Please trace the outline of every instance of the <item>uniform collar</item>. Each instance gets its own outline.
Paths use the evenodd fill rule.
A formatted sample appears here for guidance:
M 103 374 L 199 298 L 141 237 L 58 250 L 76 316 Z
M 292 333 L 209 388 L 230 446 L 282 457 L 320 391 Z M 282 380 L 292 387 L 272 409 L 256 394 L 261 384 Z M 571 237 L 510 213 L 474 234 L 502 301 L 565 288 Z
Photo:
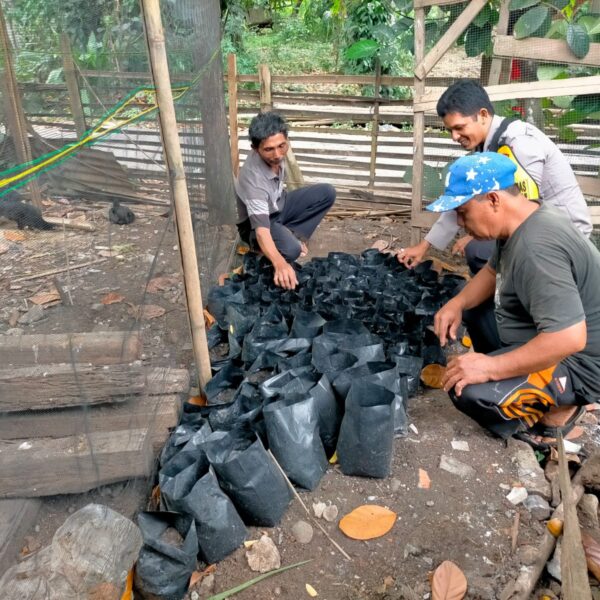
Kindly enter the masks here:
M 487 151 L 491 141 L 495 133 L 504 119 L 504 118 L 497 115 L 494 115 L 487 135 L 482 148 L 480 145 L 480 151 Z

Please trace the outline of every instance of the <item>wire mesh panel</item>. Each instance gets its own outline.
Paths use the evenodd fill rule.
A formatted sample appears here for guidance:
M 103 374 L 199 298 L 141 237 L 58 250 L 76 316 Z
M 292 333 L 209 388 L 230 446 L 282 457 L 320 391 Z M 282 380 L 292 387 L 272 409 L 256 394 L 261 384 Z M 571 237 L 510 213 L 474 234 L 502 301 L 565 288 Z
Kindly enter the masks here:
M 3 0 L 2 84 L 0 88 L 0 249 L 0 445 L 0 498 L 57 497 L 40 509 L 61 524 L 68 508 L 99 498 L 130 515 L 147 499 L 155 457 L 179 419 L 181 401 L 195 381 L 178 239 L 159 124 L 155 88 L 148 62 L 142 15 L 137 0 L 94 2 L 83 1 L 32 3 L 21 0 Z M 227 266 L 234 243 L 234 197 L 225 114 L 218 1 L 163 3 L 163 20 L 202 282 L 206 291 Z

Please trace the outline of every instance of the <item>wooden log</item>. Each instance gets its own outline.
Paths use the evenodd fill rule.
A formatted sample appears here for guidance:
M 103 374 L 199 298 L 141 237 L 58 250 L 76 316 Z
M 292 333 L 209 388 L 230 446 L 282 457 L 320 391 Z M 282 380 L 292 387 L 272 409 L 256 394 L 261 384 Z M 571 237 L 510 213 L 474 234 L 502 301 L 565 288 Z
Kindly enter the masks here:
M 151 395 L 182 392 L 189 381 L 189 376 L 186 370 L 162 368 L 151 369 L 138 365 L 121 364 L 100 366 L 85 364 L 58 364 L 6 369 L 0 370 L 0 413 L 9 412 L 42 410 L 98 404 L 110 402 L 124 402 L 130 397 L 144 392 Z
M 151 473 L 152 453 L 150 439 L 146 430 L 136 429 L 111 432 L 99 432 L 57 439 L 35 439 L 25 442 L 19 441 L 3 444 L 0 453 L 2 468 L 0 472 L 0 498 L 28 497 L 36 497 L 69 493 L 81 493 L 99 486 L 139 477 L 146 477 Z
M 87 333 L 19 335 L 0 335 L 0 365 L 25 366 L 49 363 L 82 363 L 107 364 L 127 363 L 140 358 L 142 349 L 142 342 L 139 332 L 120 331 L 120 332 L 107 331 Z
M 104 404 L 99 406 L 66 408 L 36 413 L 20 412 L 3 415 L 0 421 L 0 437 L 1 441 L 32 439 L 45 437 L 60 438 L 96 432 L 106 432 L 133 429 L 148 429 L 155 452 L 166 442 L 170 429 L 176 426 L 180 416 L 181 394 L 136 397 L 120 404 Z
M 96 229 L 95 225 L 89 222 L 76 221 L 71 219 L 56 217 L 44 217 L 47 222 L 58 226 L 59 230 L 61 228 L 78 230 L 94 232 Z
M 33 522 L 36 518 L 41 506 L 41 501 L 36 499 L 28 499 L 20 498 L 0 501 L 0 577 L 11 566 L 17 562 L 18 554 L 23 545 L 24 536 L 28 533 L 31 528 Z

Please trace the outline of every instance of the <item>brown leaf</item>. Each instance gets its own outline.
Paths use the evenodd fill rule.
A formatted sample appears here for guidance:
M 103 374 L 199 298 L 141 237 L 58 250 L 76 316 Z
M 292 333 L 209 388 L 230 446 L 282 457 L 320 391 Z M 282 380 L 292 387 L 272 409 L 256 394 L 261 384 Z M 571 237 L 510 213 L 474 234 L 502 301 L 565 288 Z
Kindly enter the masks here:
M 173 288 L 177 286 L 178 282 L 178 278 L 174 276 L 162 276 L 151 279 L 148 283 L 147 288 L 148 293 L 157 293 L 161 291 L 165 291 Z
M 600 543 L 586 531 L 582 531 L 581 534 L 583 548 L 585 553 L 588 569 L 600 582 Z
M 216 571 L 216 564 L 211 564 L 206 567 L 203 571 L 194 571 L 191 576 L 188 589 L 191 589 L 200 582 L 208 575 Z
M 467 586 L 467 581 L 465 576 L 458 566 L 451 561 L 443 561 L 435 571 L 432 578 L 432 600 L 462 600 L 466 594 Z
M 422 489 L 429 489 L 431 484 L 431 481 L 428 474 L 426 470 L 419 468 L 419 476 L 418 487 Z
M 205 324 L 205 326 L 208 330 L 216 321 L 215 317 L 206 309 L 204 309 L 203 312 Z
M 26 240 L 26 236 L 23 232 L 11 230 L 8 230 L 4 232 L 4 237 L 9 241 L 17 242 Z
M 102 304 L 107 305 L 115 303 L 119 303 L 123 301 L 125 299 L 124 296 L 119 294 L 115 292 L 111 292 L 107 294 L 100 300 L 101 305 Z
M 226 278 L 227 280 L 230 276 L 230 274 L 229 273 L 223 273 L 218 276 L 218 284 L 219 286 L 223 286 L 225 284 Z
M 189 398 L 188 398 L 187 402 L 190 404 L 198 406 L 206 406 L 207 404 L 207 399 L 205 395 L 199 395 L 197 396 L 193 396 Z
M 342 518 L 339 523 L 339 527 L 345 535 L 353 539 L 364 540 L 380 537 L 384 535 L 392 529 L 397 517 L 396 513 L 386 508 L 376 505 L 362 505 L 357 508 Z
M 60 295 L 55 289 L 54 291 L 44 292 L 40 292 L 29 298 L 32 303 L 38 305 L 43 305 L 60 300 Z
M 422 369 L 421 374 L 421 379 L 426 386 L 433 388 L 438 389 L 442 388 L 442 380 L 446 370 L 442 365 L 436 364 L 429 364 Z
M 249 248 L 247 245 L 238 245 L 236 251 L 238 255 L 244 255 L 248 253 L 250 249 Z
M 132 305 L 130 310 L 128 312 L 133 316 L 137 318 L 144 319 L 152 319 L 164 315 L 166 311 L 163 307 L 156 305 Z

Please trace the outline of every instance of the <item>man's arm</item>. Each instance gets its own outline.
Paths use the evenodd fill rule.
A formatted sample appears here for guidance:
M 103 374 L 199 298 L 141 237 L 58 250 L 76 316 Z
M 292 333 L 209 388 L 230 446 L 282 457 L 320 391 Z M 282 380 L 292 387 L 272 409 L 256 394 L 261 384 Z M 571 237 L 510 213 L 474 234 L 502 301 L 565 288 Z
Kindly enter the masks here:
M 260 226 L 255 229 L 258 244 L 264 254 L 270 261 L 275 269 L 274 282 L 277 285 L 286 289 L 294 289 L 298 283 L 296 273 L 294 269 L 285 259 L 278 250 L 272 238 L 270 228 Z
M 449 338 L 455 341 L 457 331 L 462 321 L 462 314 L 464 310 L 477 306 L 494 295 L 496 280 L 496 273 L 489 265 L 485 265 L 467 284 L 460 293 L 445 304 L 436 314 L 434 318 L 434 330 L 439 339 L 442 346 L 444 346 Z
M 586 321 L 582 321 L 560 331 L 545 333 L 540 333 L 524 345 L 512 351 L 495 356 L 486 355 L 477 353 L 466 353 L 449 362 L 443 382 L 444 389 L 447 391 L 454 387 L 458 397 L 466 385 L 496 381 L 529 374 L 548 368 L 569 356 L 584 349 L 587 341 Z

